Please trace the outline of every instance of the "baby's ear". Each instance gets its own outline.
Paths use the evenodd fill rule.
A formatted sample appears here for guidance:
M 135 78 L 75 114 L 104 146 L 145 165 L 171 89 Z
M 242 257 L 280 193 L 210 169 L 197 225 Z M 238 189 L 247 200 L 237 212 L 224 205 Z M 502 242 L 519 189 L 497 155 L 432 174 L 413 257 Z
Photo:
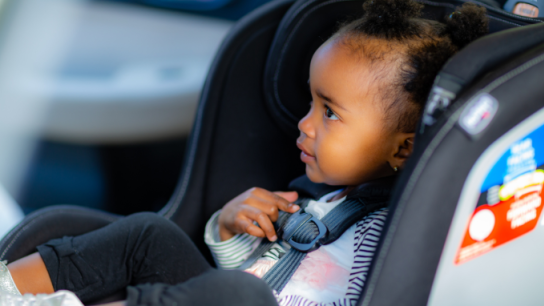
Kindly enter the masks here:
M 397 155 L 398 155 L 403 158 L 407 158 L 410 157 L 413 151 L 413 146 L 415 134 L 413 133 L 406 133 L 405 137 L 403 137 L 401 142 L 399 146 Z
M 394 153 L 392 157 L 393 160 L 390 163 L 392 167 L 402 168 L 407 159 L 410 157 L 413 151 L 413 148 L 415 133 L 399 133 L 396 144 Z

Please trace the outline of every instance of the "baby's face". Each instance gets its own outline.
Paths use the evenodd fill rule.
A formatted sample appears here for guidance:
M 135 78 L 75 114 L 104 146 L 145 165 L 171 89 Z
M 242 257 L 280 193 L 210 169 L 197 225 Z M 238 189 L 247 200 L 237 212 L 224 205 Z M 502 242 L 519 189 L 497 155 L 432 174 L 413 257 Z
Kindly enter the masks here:
M 395 133 L 386 127 L 383 103 L 379 99 L 380 82 L 387 82 L 381 78 L 377 80 L 368 59 L 356 55 L 342 44 L 332 41 L 321 46 L 313 56 L 310 68 L 310 84 L 313 101 L 309 112 L 298 124 L 300 135 L 296 142 L 301 151 L 301 159 L 306 165 L 306 173 L 313 182 L 322 182 L 332 185 L 355 185 L 394 173 L 388 161 L 395 148 L 392 140 Z

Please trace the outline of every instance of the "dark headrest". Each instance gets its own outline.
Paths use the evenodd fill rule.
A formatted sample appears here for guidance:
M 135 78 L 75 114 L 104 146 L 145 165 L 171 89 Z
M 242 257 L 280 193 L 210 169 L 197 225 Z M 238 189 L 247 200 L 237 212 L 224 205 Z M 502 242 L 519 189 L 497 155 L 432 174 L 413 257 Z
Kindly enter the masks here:
M 498 65 L 532 48 L 544 43 L 544 23 L 534 24 L 507 30 L 485 36 L 475 41 L 459 52 L 446 63 L 435 80 L 426 107 L 423 120 L 423 128 L 419 129 L 422 134 L 425 130 L 425 126 L 432 126 L 436 121 L 450 106 L 459 94 L 471 86 L 469 85 L 482 76 L 494 69 Z
M 309 77 L 309 65 L 314 52 L 338 27 L 339 23 L 362 16 L 363 12 L 362 8 L 363 0 L 348 1 L 336 0 L 300 0 L 293 5 L 282 20 L 270 50 L 266 66 L 264 81 L 264 90 L 266 103 L 271 114 L 282 130 L 295 138 L 298 134 L 297 123 L 308 111 L 311 98 L 307 82 Z M 481 4 L 488 8 L 488 14 L 492 17 L 490 21 L 490 33 L 530 23 L 485 4 Z M 439 21 L 454 11 L 455 7 L 462 5 L 463 1 L 449 0 L 440 2 L 421 1 L 425 6 L 422 17 Z
M 308 85 L 310 61 L 315 50 L 330 37 L 337 27 L 338 23 L 362 14 L 362 2 L 358 1 L 312 0 L 304 2 L 300 1 L 296 2 L 283 19 L 279 27 L 270 51 L 265 71 L 264 88 L 266 102 L 274 118 L 283 130 L 289 134 L 294 136 L 298 135 L 297 123 L 308 111 L 311 97 Z

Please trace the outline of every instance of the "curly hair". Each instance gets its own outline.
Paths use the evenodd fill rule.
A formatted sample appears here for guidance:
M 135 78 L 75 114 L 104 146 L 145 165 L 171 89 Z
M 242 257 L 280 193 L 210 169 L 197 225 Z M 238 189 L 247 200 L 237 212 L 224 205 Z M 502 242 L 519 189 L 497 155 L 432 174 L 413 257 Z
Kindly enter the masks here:
M 357 53 L 362 54 L 373 61 L 379 60 L 383 63 L 394 61 L 397 65 L 393 72 L 395 81 L 391 84 L 386 84 L 387 88 L 382 89 L 384 100 L 389 101 L 385 105 L 386 114 L 394 129 L 404 132 L 413 132 L 421 115 L 429 93 L 436 76 L 445 63 L 459 50 L 474 40 L 488 33 L 488 20 L 485 9 L 472 3 L 466 3 L 459 7 L 442 22 L 420 18 L 423 5 L 412 0 L 368 0 L 363 4 L 364 14 L 361 18 L 343 25 L 332 37 L 339 39 Z M 371 40 L 377 40 L 383 48 L 376 48 L 376 44 L 371 44 Z

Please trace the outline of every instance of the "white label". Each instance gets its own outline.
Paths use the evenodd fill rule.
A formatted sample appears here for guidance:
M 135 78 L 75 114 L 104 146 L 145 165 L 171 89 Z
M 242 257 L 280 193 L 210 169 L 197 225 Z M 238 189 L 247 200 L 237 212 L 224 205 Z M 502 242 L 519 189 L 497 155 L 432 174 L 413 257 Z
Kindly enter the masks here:
M 484 130 L 491 121 L 495 114 L 498 108 L 498 103 L 496 99 L 490 95 L 485 93 L 474 98 L 465 108 L 461 116 L 460 120 L 460 124 L 463 129 L 470 134 L 474 135 L 479 133 Z

